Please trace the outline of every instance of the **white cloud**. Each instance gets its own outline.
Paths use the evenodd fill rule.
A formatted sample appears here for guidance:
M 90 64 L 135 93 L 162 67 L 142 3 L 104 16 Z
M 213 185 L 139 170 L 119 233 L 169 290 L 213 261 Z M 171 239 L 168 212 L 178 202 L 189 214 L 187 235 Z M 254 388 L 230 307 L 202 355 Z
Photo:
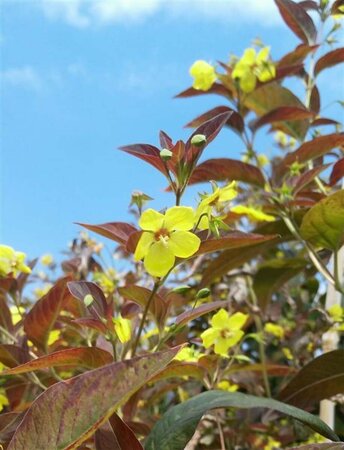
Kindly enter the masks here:
M 33 67 L 29 66 L 25 66 L 23 67 L 6 69 L 0 72 L 0 78 L 2 83 L 16 87 L 22 87 L 37 91 L 41 90 L 42 86 L 42 79 L 38 73 Z
M 181 16 L 196 20 L 200 18 L 225 21 L 229 23 L 239 22 L 244 23 L 258 23 L 264 26 L 278 25 L 281 21 L 278 11 L 273 0 L 38 0 L 38 4 L 48 18 L 65 21 L 69 25 L 81 28 L 111 24 L 123 21 L 129 22 L 143 20 L 161 11 L 174 16 Z

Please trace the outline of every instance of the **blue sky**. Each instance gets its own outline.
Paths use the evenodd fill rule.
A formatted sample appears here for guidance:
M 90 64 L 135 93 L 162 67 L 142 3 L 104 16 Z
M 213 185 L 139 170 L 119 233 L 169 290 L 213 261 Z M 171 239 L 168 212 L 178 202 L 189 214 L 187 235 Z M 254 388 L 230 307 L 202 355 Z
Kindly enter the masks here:
M 1 53 L 2 57 L 1 80 L 1 133 L 2 137 L 1 160 L 1 241 L 27 253 L 32 257 L 49 252 L 58 254 L 81 229 L 72 222 L 97 223 L 128 220 L 128 204 L 133 190 L 141 190 L 156 199 L 151 205 L 157 208 L 171 205 L 171 197 L 163 192 L 165 181 L 156 171 L 138 160 L 117 150 L 118 146 L 139 142 L 156 144 L 160 128 L 166 131 L 175 139 L 184 138 L 190 133 L 182 127 L 188 121 L 213 106 L 225 103 L 218 97 L 204 97 L 182 100 L 171 99 L 174 95 L 190 85 L 189 67 L 197 59 L 226 61 L 231 52 L 240 55 L 257 35 L 266 43 L 271 45 L 273 57 L 277 58 L 298 44 L 297 38 L 282 24 L 273 0 L 180 1 L 176 0 L 53 0 L 20 1 L 2 0 Z M 236 157 L 244 148 L 234 134 L 226 130 L 207 150 L 206 157 L 221 156 Z M 338 75 L 326 87 L 329 99 L 338 97 L 339 84 Z M 194 189 L 185 199 L 191 204 L 195 198 Z M 268 154 L 271 148 L 261 148 Z

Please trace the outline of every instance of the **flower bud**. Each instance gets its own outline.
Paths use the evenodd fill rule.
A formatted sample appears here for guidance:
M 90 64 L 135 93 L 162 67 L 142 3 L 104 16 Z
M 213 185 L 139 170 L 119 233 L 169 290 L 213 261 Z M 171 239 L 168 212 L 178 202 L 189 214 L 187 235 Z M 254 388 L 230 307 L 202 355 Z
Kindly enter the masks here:
M 191 289 L 191 287 L 187 285 L 182 285 L 184 286 L 179 286 L 173 289 L 172 290 L 173 293 L 182 294 L 186 293 L 187 292 Z
M 172 157 L 173 155 L 172 151 L 169 150 L 165 148 L 160 151 L 160 155 L 161 159 L 165 161 L 169 161 Z
M 88 294 L 84 297 L 84 303 L 86 307 L 90 306 L 93 303 L 94 299 L 92 295 Z
M 209 297 L 210 293 L 210 290 L 208 288 L 204 288 L 200 290 L 199 290 L 196 295 L 196 299 L 203 299 Z
M 206 144 L 207 140 L 206 136 L 202 134 L 197 134 L 193 136 L 191 140 L 191 144 L 197 147 L 200 147 Z

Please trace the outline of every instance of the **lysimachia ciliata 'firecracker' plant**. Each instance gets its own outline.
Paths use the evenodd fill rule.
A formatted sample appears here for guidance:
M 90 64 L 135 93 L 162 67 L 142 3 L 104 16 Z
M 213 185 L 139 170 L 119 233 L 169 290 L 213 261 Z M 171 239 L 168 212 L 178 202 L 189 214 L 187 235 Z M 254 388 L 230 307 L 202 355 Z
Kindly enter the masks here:
M 341 188 L 344 173 L 344 138 L 338 120 L 341 102 L 328 106 L 319 92 L 318 79 L 328 76 L 328 69 L 344 61 L 344 51 L 337 39 L 344 2 L 275 0 L 276 10 L 299 41 L 297 46 L 277 60 L 278 48 L 265 45 L 256 39 L 251 48 L 242 49 L 242 56 L 232 55 L 223 62 L 197 61 L 190 68 L 193 86 L 178 95 L 179 98 L 215 94 L 222 98 L 222 104 L 194 119 L 186 126 L 195 128 L 189 139 L 174 142 L 165 132 L 160 132 L 160 145 L 136 144 L 120 148 L 150 164 L 165 177 L 166 189 L 174 194 L 174 202 L 159 212 L 148 205 L 153 198 L 137 190 L 129 201 L 134 223 L 109 222 L 100 225 L 80 224 L 89 231 L 81 233 L 68 250 L 69 255 L 59 266 L 51 255 L 27 262 L 26 255 L 6 245 L 0 245 L 0 442 L 4 450 L 344 449 L 344 309 L 343 308 L 344 190 Z M 224 127 L 241 137 L 242 158 L 212 157 L 199 162 L 207 147 Z M 184 193 L 188 186 L 203 182 L 198 200 L 193 204 L 184 204 Z M 266 150 L 262 153 L 256 137 L 265 130 Z M 336 421 L 327 420 L 322 406 L 329 407 Z M 91 231 L 108 239 L 98 242 L 87 234 Z M 319 402 L 330 398 L 333 403 L 322 405 L 319 419 Z M 304 85 L 297 95 L 288 86 Z M 119 245 L 108 253 L 109 241 Z

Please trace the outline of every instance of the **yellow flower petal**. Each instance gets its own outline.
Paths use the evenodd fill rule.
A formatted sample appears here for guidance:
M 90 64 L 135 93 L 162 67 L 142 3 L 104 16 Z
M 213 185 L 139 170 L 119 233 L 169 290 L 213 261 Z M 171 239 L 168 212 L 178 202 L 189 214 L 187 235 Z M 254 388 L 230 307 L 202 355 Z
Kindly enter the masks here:
M 245 72 L 240 78 L 240 87 L 243 92 L 248 93 L 252 92 L 255 88 L 256 84 L 256 77 L 252 70 Z
M 168 246 L 174 254 L 175 256 L 183 258 L 187 258 L 191 256 L 196 253 L 199 248 L 201 241 L 199 237 L 192 233 L 188 231 L 176 231 L 172 233 L 168 242 Z
M 154 237 L 153 233 L 149 232 L 143 232 L 143 233 L 140 238 L 136 247 L 134 255 L 134 259 L 137 261 L 140 260 L 147 254 L 150 247 L 154 241 Z
M 205 61 L 201 60 L 197 60 L 191 67 L 189 73 L 194 78 L 193 87 L 196 89 L 206 91 L 210 89 L 217 78 L 216 73 L 214 67 Z
M 271 215 L 267 214 L 260 210 L 255 208 L 242 205 L 237 205 L 232 208 L 231 207 L 231 211 L 237 214 L 243 214 L 248 216 L 251 220 L 258 221 L 275 221 L 275 217 Z
M 231 337 L 225 338 L 227 337 L 219 337 L 215 343 L 214 350 L 215 353 L 217 354 L 226 356 L 228 352 L 229 348 L 233 347 L 234 346 L 240 341 L 244 334 L 244 332 L 240 330 L 236 330 Z
M 242 328 L 245 324 L 248 318 L 248 315 L 240 312 L 238 312 L 229 317 L 227 324 L 230 330 L 238 330 Z
M 237 191 L 237 183 L 234 181 L 232 182 L 226 186 L 220 189 L 219 198 L 219 202 L 223 202 L 232 200 L 233 199 L 237 196 L 238 192 Z
M 142 214 L 139 220 L 139 224 L 142 229 L 148 231 L 153 231 L 153 232 L 157 231 L 162 228 L 164 220 L 164 215 L 152 209 L 146 209 Z
M 152 244 L 149 249 L 147 254 L 144 260 L 144 265 L 148 273 L 152 275 L 152 276 L 161 277 L 165 276 L 173 266 L 175 261 L 175 257 L 169 246 L 160 241 Z
M 185 231 L 189 230 L 193 227 L 195 220 L 195 216 L 193 208 L 189 207 L 181 206 L 177 206 L 167 209 L 165 215 L 164 226 L 169 230 L 180 230 Z
M 210 322 L 211 324 L 214 328 L 220 328 L 218 329 L 226 328 L 228 323 L 229 315 L 227 311 L 222 308 L 211 318 Z
M 214 343 L 219 336 L 220 335 L 220 331 L 218 329 L 212 328 L 208 328 L 210 329 L 205 330 L 200 336 L 203 342 L 204 347 L 207 348 L 214 344 Z
M 255 63 L 256 57 L 256 52 L 253 48 L 249 48 L 245 50 L 243 55 L 240 61 L 241 62 L 248 65 L 252 65 Z
M 131 321 L 128 319 L 124 318 L 119 314 L 118 318 L 113 319 L 113 320 L 115 331 L 121 343 L 123 343 L 128 342 L 131 338 Z
M 268 60 L 270 51 L 270 47 L 263 47 L 258 53 L 256 58 L 256 62 L 259 64 L 260 63 L 265 62 Z
M 264 327 L 264 331 L 280 339 L 283 339 L 284 337 L 284 330 L 280 325 L 269 322 L 267 323 L 266 323 Z

